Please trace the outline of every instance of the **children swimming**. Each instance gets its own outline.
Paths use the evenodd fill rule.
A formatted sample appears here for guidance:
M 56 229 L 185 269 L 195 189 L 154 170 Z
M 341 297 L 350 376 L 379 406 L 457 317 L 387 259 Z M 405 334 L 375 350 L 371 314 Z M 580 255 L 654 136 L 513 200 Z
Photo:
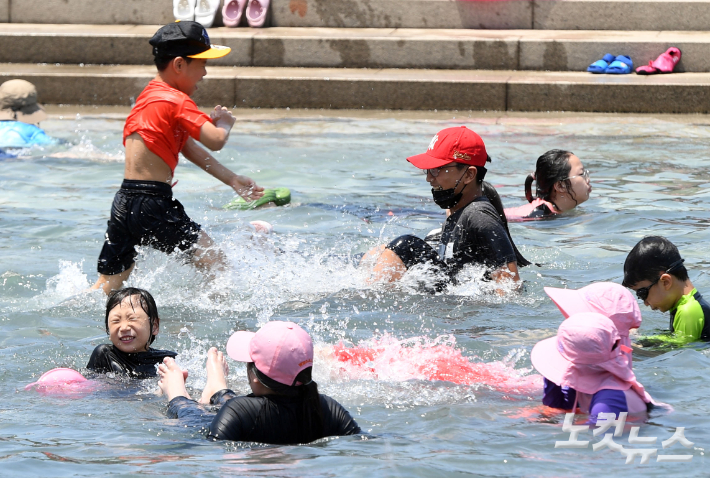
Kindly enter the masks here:
M 621 343 L 621 336 L 613 321 L 599 313 L 585 312 L 572 315 L 559 326 L 557 336 L 543 340 L 535 345 L 531 353 L 532 364 L 546 379 L 542 403 L 550 407 L 576 412 L 578 406 L 582 413 L 589 414 L 591 423 L 595 423 L 599 413 L 613 413 L 617 415 L 622 412 L 639 415 L 645 414 L 653 405 L 653 400 L 637 380 L 629 364 L 629 349 Z
M 508 221 L 522 221 L 546 218 L 569 211 L 588 200 L 592 189 L 589 177 L 589 172 L 584 166 L 579 158 L 571 152 L 555 149 L 545 153 L 538 158 L 535 172 L 528 175 L 525 182 L 525 196 L 529 204 L 504 210 Z M 532 188 L 532 182 L 536 182 L 536 193 L 533 197 Z
M 578 313 L 591 312 L 599 313 L 613 321 L 621 337 L 621 344 L 629 348 L 628 357 L 630 367 L 632 359 L 631 350 L 631 342 L 629 337 L 631 329 L 638 329 L 642 323 L 642 316 L 636 300 L 626 287 L 612 282 L 597 282 L 579 289 L 564 289 L 548 287 L 543 288 L 545 292 L 559 309 L 565 318 Z
M 644 338 L 643 344 L 669 344 L 680 345 L 699 340 L 710 341 L 710 326 L 707 319 L 710 315 L 710 306 L 690 281 L 684 261 L 675 245 L 666 238 L 659 236 L 647 236 L 637 243 L 626 258 L 623 269 L 624 273 L 623 285 L 635 291 L 638 298 L 654 310 L 670 313 L 670 335 L 658 335 Z
M 159 332 L 160 319 L 154 299 L 150 293 L 142 289 L 130 287 L 111 292 L 106 303 L 105 324 L 106 331 L 112 344 L 103 344 L 96 347 L 91 356 L 86 368 L 100 373 L 111 372 L 125 375 L 135 378 L 146 378 L 156 376 L 156 365 L 162 362 L 165 357 L 177 357 L 175 352 L 150 348 Z
M 330 397 L 320 394 L 316 382 L 312 381 L 313 343 L 307 332 L 293 322 L 270 321 L 256 333 L 241 331 L 232 334 L 227 345 L 227 354 L 234 360 L 247 363 L 247 377 L 253 393 L 242 397 L 229 390 L 226 381 L 228 366 L 222 353 L 213 348 L 208 351 L 207 372 L 208 378 L 199 403 L 217 405 L 221 407 L 209 426 L 207 438 L 223 440 L 246 441 L 276 444 L 288 444 L 307 443 L 323 437 L 358 434 L 361 430 L 346 409 Z M 159 386 L 169 400 L 168 415 L 173 418 L 183 418 L 202 414 L 197 402 L 191 399 L 187 392 L 183 373 L 172 358 L 166 358 L 159 368 Z

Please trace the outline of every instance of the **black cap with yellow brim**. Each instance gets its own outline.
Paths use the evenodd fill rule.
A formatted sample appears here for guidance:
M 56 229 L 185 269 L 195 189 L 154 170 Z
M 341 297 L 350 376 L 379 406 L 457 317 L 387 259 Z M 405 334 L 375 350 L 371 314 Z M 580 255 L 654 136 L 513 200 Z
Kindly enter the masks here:
M 168 24 L 160 28 L 151 39 L 149 42 L 153 47 L 153 54 L 157 57 L 186 57 L 200 59 L 211 59 L 220 58 L 228 54 L 232 50 L 228 46 L 212 45 L 206 30 L 201 24 L 193 21 L 182 21 Z
M 225 56 L 231 52 L 231 48 L 226 46 L 212 44 L 209 49 L 203 52 L 196 54 L 192 55 L 188 55 L 189 58 L 200 59 L 213 59 L 220 58 Z

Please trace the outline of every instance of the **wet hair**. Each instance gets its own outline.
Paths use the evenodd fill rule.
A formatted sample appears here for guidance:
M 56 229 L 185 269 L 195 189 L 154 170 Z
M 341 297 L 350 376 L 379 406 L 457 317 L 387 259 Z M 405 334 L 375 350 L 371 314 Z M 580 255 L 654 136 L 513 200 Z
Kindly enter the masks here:
M 154 56 L 154 62 L 159 72 L 165 71 L 168 66 L 174 59 L 179 57 L 173 56 L 165 56 L 162 55 L 158 56 Z M 187 57 L 183 57 L 188 65 L 192 62 L 192 58 Z
M 106 305 L 105 320 L 105 325 L 106 333 L 109 334 L 108 320 L 110 311 L 121 304 L 125 299 L 130 297 L 131 305 L 135 307 L 133 300 L 134 296 L 138 298 L 138 303 L 143 311 L 148 315 L 151 335 L 148 345 L 152 344 L 156 337 L 152 332 L 155 322 L 159 320 L 157 308 L 155 301 L 151 294 L 147 291 L 139 288 L 128 287 L 122 289 L 114 290 L 109 293 Z
M 537 160 L 535 172 L 528 175 L 525 181 L 525 197 L 530 203 L 537 197 L 552 202 L 552 194 L 556 183 L 562 182 L 566 190 L 577 204 L 577 201 L 569 178 L 571 167 L 568 160 L 573 153 L 568 151 L 553 149 L 540 156 Z M 536 181 L 536 193 L 534 198 L 532 194 L 532 182 Z
M 247 363 L 247 370 L 252 372 L 262 385 L 268 388 L 278 395 L 297 397 L 302 401 L 302 412 L 297 415 L 299 428 L 307 432 L 307 442 L 313 441 L 324 436 L 324 422 L 323 415 L 317 383 L 312 380 L 312 367 L 307 367 L 298 374 L 291 386 L 280 383 L 270 378 L 260 371 L 253 362 Z M 265 407 L 261 409 L 265 412 Z
M 476 184 L 481 186 L 487 173 L 487 168 L 483 166 L 475 166 L 477 170 Z M 458 170 L 468 169 L 471 165 L 466 164 L 462 163 L 456 162 L 453 163 Z M 486 162 L 492 162 L 491 158 L 488 154 Z
M 487 182 L 482 182 L 482 191 L 496 211 L 504 227 L 515 253 L 518 267 L 524 267 L 533 264 L 525 258 L 519 251 L 516 246 L 509 231 L 508 224 L 501 198 L 496 189 L 493 185 Z
M 656 280 L 675 263 L 681 260 L 681 256 L 676 246 L 666 238 L 659 236 L 647 236 L 637 243 L 628 255 L 624 264 L 624 278 L 622 284 L 627 287 L 632 287 L 645 280 L 652 281 Z M 682 264 L 675 267 L 668 273 L 682 281 L 688 280 L 688 271 Z

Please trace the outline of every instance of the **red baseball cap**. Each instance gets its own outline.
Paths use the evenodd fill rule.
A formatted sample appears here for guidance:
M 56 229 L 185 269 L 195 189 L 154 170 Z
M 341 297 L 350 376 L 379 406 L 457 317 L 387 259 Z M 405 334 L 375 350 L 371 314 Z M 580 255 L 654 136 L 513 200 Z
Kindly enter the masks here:
M 488 156 L 484 143 L 480 136 L 464 126 L 443 129 L 438 132 L 430 142 L 427 152 L 407 158 L 415 167 L 422 169 L 431 169 L 440 167 L 454 162 L 476 166 L 485 166 Z

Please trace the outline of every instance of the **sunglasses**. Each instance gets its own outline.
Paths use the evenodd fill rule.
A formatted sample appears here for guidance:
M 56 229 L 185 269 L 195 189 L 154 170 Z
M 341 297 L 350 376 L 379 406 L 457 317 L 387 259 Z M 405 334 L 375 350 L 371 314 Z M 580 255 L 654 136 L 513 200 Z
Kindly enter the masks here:
M 455 165 L 445 165 L 437 168 L 427 169 L 422 170 L 422 171 L 425 175 L 430 174 L 434 178 L 438 177 L 442 169 L 446 168 L 443 172 L 448 172 L 449 170 L 458 169 Z
M 640 288 L 635 291 L 637 298 L 643 301 L 645 301 L 648 297 L 650 290 L 654 285 L 658 283 L 660 279 L 663 274 L 667 274 L 680 266 L 684 263 L 684 259 L 680 259 L 670 265 L 670 266 L 665 272 L 658 276 L 653 283 L 646 287 Z

